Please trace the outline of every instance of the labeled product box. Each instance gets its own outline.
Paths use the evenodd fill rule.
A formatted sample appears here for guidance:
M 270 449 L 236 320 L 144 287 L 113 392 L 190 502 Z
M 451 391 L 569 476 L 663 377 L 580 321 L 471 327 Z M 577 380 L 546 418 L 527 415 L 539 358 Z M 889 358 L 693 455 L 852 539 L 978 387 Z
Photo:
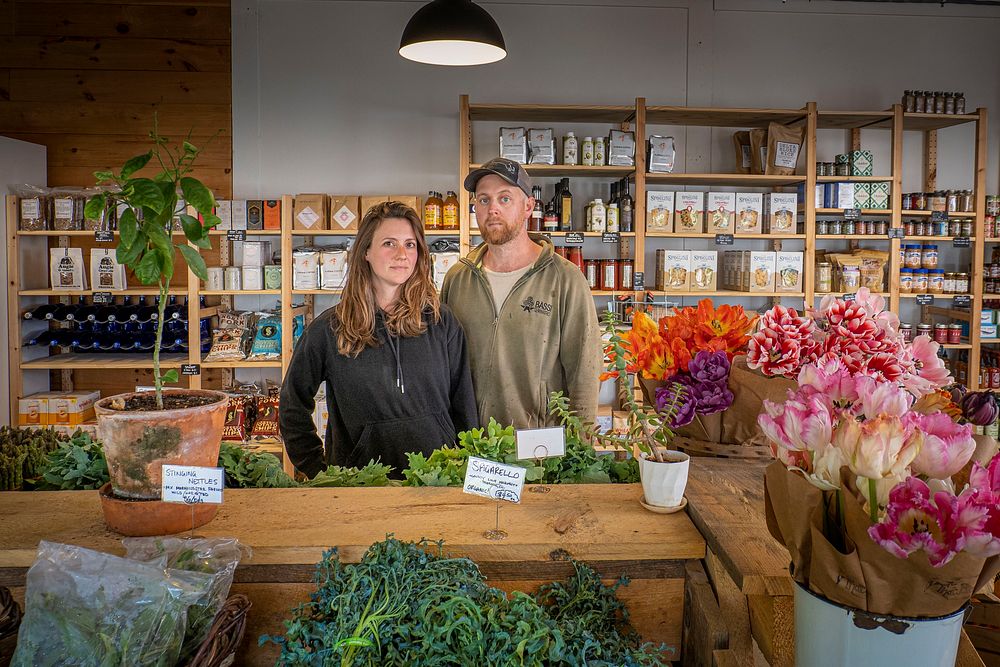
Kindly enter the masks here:
M 707 233 L 733 233 L 734 229 L 736 202 L 736 193 L 724 192 L 709 192 L 707 196 L 706 227 Z
M 772 251 L 750 251 L 748 275 L 749 279 L 749 292 L 775 292 L 775 284 L 776 253 Z
M 883 181 L 869 184 L 871 189 L 870 204 L 870 208 L 877 209 L 888 209 L 890 200 L 891 182 Z
M 231 205 L 232 216 L 231 221 L 231 229 L 236 230 L 247 230 L 247 200 L 232 200 Z
M 751 277 L 750 278 L 751 255 L 751 251 L 747 250 L 739 251 L 739 262 L 738 266 L 739 276 L 738 289 L 745 292 L 750 291 Z
M 98 291 L 115 291 L 127 289 L 125 266 L 117 262 L 116 251 L 110 248 L 92 248 L 90 258 L 91 280 L 91 289 Z
M 664 291 L 686 292 L 691 290 L 691 250 L 665 250 L 663 260 L 664 264 L 663 275 Z
M 389 195 L 389 201 L 397 201 L 415 210 L 418 216 L 423 220 L 423 201 L 422 197 L 414 195 Z
M 281 200 L 264 200 L 263 205 L 263 229 L 268 230 L 280 230 L 281 226 Z
M 528 162 L 528 149 L 526 128 L 522 127 L 501 127 L 499 130 L 499 142 L 500 156 L 507 159 L 515 161 L 522 164 Z
M 338 290 L 343 288 L 347 277 L 347 250 L 322 250 L 320 254 L 319 264 L 320 268 L 320 289 Z
M 763 193 L 736 193 L 736 232 L 743 234 L 761 234 L 763 230 Z
M 876 208 L 871 205 L 871 193 L 872 191 L 870 183 L 854 183 L 854 193 L 853 197 L 854 201 L 854 207 L 865 209 Z
M 233 209 L 233 202 L 230 200 L 216 200 L 215 215 L 220 219 L 220 223 L 214 228 L 218 230 L 228 230 L 232 229 Z
M 241 266 L 246 267 L 248 266 L 261 267 L 272 263 L 271 258 L 272 254 L 270 241 L 243 241 L 243 254 Z
M 803 252 L 777 251 L 775 259 L 775 292 L 794 292 L 798 293 L 803 291 Z
M 835 200 L 831 208 L 838 208 L 842 209 L 855 208 L 854 193 L 854 183 L 850 182 L 838 182 L 833 184 L 835 187 Z
M 673 233 L 673 220 L 675 192 L 647 191 L 647 233 L 656 234 Z
M 352 231 L 357 230 L 361 219 L 359 208 L 360 199 L 358 195 L 329 195 L 330 207 L 330 228 L 335 230 L 344 231 Z
M 263 230 L 263 200 L 247 200 L 246 205 L 247 218 L 246 219 L 246 229 L 257 231 Z
M 242 290 L 264 290 L 263 273 L 263 266 L 245 265 L 242 268 Z
M 824 190 L 825 184 L 816 184 L 814 190 L 814 208 L 824 208 Z M 802 183 L 797 184 L 797 193 L 798 199 L 804 203 L 807 201 L 806 196 L 806 185 Z
M 798 197 L 797 193 L 768 193 L 764 199 L 765 218 L 767 222 L 768 233 L 792 234 L 796 232 Z
M 60 396 L 62 392 L 38 392 L 27 397 L 19 399 L 18 404 L 18 421 L 19 425 L 44 426 L 49 424 L 49 401 Z
M 80 391 L 76 392 L 60 392 L 48 399 L 48 424 L 55 426 L 75 426 L 95 418 L 94 405 L 100 398 L 100 391 Z
M 294 198 L 293 211 L 293 229 L 312 231 L 325 230 L 329 227 L 327 223 L 328 215 L 328 199 L 326 194 L 299 194 Z
M 718 251 L 693 251 L 691 252 L 690 275 L 690 291 L 713 291 L 717 290 L 718 256 Z
M 705 192 L 675 192 L 675 232 L 680 233 L 700 233 L 704 231 L 704 222 L 703 224 Z
M 851 176 L 869 176 L 873 175 L 873 155 L 871 151 L 865 150 L 850 151 L 846 156 L 850 167 Z
M 369 195 L 369 196 L 360 196 L 360 208 L 359 213 L 362 219 L 372 207 L 376 205 L 390 201 L 390 195 Z

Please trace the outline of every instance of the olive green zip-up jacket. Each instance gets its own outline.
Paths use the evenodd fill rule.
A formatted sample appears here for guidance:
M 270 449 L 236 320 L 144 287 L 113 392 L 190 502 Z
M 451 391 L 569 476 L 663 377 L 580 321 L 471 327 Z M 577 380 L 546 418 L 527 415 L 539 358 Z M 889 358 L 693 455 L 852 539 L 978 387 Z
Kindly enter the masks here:
M 467 338 L 474 386 L 480 421 L 485 426 L 492 417 L 502 424 L 512 424 L 519 428 L 531 428 L 557 424 L 547 411 L 548 396 L 551 391 L 562 391 L 569 396 L 571 407 L 584 419 L 595 420 L 602 358 L 601 338 L 594 301 L 584 275 L 575 265 L 556 254 L 550 241 L 545 237 L 532 234 L 531 239 L 543 247 L 533 266 L 517 282 L 503 304 L 496 304 L 481 262 L 488 247 L 483 243 L 448 271 L 440 296 L 462 323 Z

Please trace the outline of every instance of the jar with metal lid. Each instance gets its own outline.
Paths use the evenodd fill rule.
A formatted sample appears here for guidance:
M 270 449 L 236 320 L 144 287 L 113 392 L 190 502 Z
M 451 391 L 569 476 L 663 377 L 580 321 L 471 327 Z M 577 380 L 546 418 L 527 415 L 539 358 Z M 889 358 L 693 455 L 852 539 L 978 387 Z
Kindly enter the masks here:
M 933 99 L 934 101 L 933 113 L 940 114 L 945 114 L 945 100 L 944 93 L 940 91 L 935 91 Z M 927 112 L 931 112 L 929 108 Z
M 966 101 L 964 96 L 964 92 L 957 92 L 955 96 L 955 114 L 966 114 Z
M 901 293 L 911 293 L 913 290 L 913 271 L 909 269 L 903 269 L 900 271 L 899 284 L 899 289 Z
M 940 344 L 948 344 L 949 329 L 947 324 L 936 324 L 934 327 L 934 331 L 933 335 L 934 341 Z
M 841 291 L 847 293 L 856 292 L 860 285 L 860 267 L 856 266 L 844 266 L 841 275 Z
M 835 166 L 835 176 L 850 176 L 850 167 L 849 163 L 836 163 Z
M 956 293 L 961 294 L 968 294 L 970 285 L 969 282 L 969 274 L 964 272 L 960 272 L 956 274 Z
M 918 244 L 909 244 L 904 246 L 905 257 L 904 260 L 904 267 L 912 269 L 917 269 L 921 267 L 921 246 Z
M 944 293 L 944 270 L 940 269 L 930 269 L 928 275 L 928 293 L 935 294 L 940 294 Z
M 874 222 L 874 230 L 873 234 L 883 236 L 887 235 L 888 225 L 888 221 L 883 219 L 879 219 Z
M 823 162 L 816 162 L 816 176 L 826 176 L 831 175 L 827 171 L 827 163 Z
M 974 224 L 971 220 L 965 220 L 961 222 L 960 229 L 960 236 L 965 237 L 972 237 Z
M 959 192 L 959 211 L 964 212 L 972 212 L 974 209 L 974 196 L 971 190 L 964 190 Z
M 923 113 L 927 112 L 927 91 L 915 91 L 914 110 L 915 113 Z M 931 108 L 933 108 L 933 101 L 931 104 Z
M 584 272 L 589 286 L 591 290 L 597 290 L 599 285 L 598 276 L 598 261 L 594 259 L 584 259 Z
M 921 323 L 916 326 L 916 335 L 919 336 L 924 335 L 929 336 L 933 336 L 933 326 L 929 324 Z
M 846 219 L 841 222 L 841 234 L 846 235 L 854 235 L 856 232 L 856 224 L 854 220 L 846 220 Z
M 948 228 L 948 235 L 955 237 L 961 236 L 961 222 L 958 220 L 953 218 L 947 222 Z
M 584 270 L 584 265 L 582 251 L 581 247 L 567 247 L 567 253 L 566 257 L 570 262 L 574 264 L 582 271 Z
M 985 199 L 986 211 L 984 212 L 988 215 L 993 216 L 1000 214 L 1000 195 L 987 195 Z
M 911 324 L 905 323 L 901 323 L 899 326 L 899 331 L 905 343 L 911 342 L 913 338 L 913 328 Z
M 826 220 L 816 220 L 816 231 L 817 235 L 829 235 L 829 222 Z
M 959 195 L 958 191 L 949 190 L 945 192 L 946 202 L 946 210 L 950 212 L 959 212 Z
M 613 291 L 617 289 L 618 281 L 618 264 L 616 260 L 612 259 L 605 259 L 600 260 L 601 276 L 601 290 L 608 291 Z
M 984 233 L 987 238 L 992 238 L 996 237 L 995 222 L 995 215 L 985 215 L 984 218 Z
M 633 289 L 634 265 L 634 261 L 631 259 L 620 259 L 619 284 L 619 289 L 628 291 Z
M 915 96 L 912 90 L 905 90 L 901 99 L 901 103 L 903 106 L 905 112 L 913 112 L 915 109 Z
M 947 197 L 945 193 L 939 191 L 929 195 L 927 198 L 928 209 L 932 211 L 938 211 L 943 212 L 947 210 Z
M 912 196 L 912 210 L 927 210 L 928 206 L 927 194 L 922 192 L 918 193 L 914 193 Z
M 901 208 L 904 210 L 910 210 L 912 206 L 912 193 L 904 193 L 901 197 Z
M 904 236 L 910 237 L 915 235 L 915 220 L 908 220 L 903 222 Z
M 875 235 L 876 222 L 871 219 L 867 220 L 863 221 L 864 229 L 863 233 L 866 235 Z
M 816 283 L 816 291 L 822 293 L 827 293 L 832 291 L 832 264 L 828 262 L 821 262 L 817 264 Z
M 948 344 L 962 344 L 962 338 L 963 328 L 961 324 L 953 323 L 948 325 Z
M 829 235 L 840 235 L 843 233 L 842 228 L 842 223 L 838 218 L 833 220 L 829 221 Z
M 912 291 L 913 293 L 922 294 L 927 292 L 928 269 L 913 269 L 913 286 Z
M 949 223 L 946 219 L 930 223 L 932 227 L 932 234 L 929 235 L 938 236 L 947 236 L 949 231 Z
M 944 293 L 948 294 L 952 294 L 956 293 L 956 274 L 953 272 L 946 272 L 944 276 Z
M 955 114 L 955 99 L 953 93 L 947 91 L 944 95 L 944 113 L 949 114 Z
M 928 230 L 929 223 L 919 220 L 914 222 L 914 236 L 925 236 L 929 235 Z

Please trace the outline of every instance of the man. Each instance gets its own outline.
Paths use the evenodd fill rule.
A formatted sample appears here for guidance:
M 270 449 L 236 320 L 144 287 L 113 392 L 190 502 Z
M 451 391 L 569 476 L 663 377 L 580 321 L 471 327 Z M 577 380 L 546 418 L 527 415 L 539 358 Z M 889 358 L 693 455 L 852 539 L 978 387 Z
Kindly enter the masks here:
M 526 225 L 534 204 L 529 176 L 518 163 L 498 157 L 468 174 L 463 186 L 474 195 L 475 214 L 484 243 L 450 269 L 444 281 L 441 298 L 453 311 L 465 328 L 480 421 L 485 425 L 492 416 L 500 423 L 529 428 L 555 424 L 546 409 L 550 392 L 561 391 L 568 395 L 571 406 L 583 419 L 595 419 L 602 356 L 599 325 L 588 283 L 579 268 L 555 253 L 552 243 L 545 236 L 529 234 Z

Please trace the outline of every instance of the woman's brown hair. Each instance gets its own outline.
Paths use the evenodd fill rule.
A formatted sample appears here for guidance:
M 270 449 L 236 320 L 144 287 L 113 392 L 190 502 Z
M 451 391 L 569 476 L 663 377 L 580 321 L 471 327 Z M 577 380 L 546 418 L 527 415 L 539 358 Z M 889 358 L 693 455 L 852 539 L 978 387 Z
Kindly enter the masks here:
M 413 273 L 400 288 L 399 298 L 389 312 L 385 313 L 385 323 L 391 335 L 403 337 L 419 336 L 426 331 L 424 312 L 429 311 L 435 324 L 440 320 L 440 301 L 430 276 L 431 263 L 420 217 L 412 208 L 400 202 L 390 201 L 373 206 L 366 213 L 359 226 L 358 234 L 348 254 L 348 275 L 340 302 L 335 306 L 337 343 L 338 353 L 356 358 L 366 347 L 375 347 L 379 345 L 375 329 L 377 305 L 373 284 L 371 267 L 365 256 L 372 244 L 375 233 L 384 219 L 395 218 L 407 220 L 412 227 L 417 245 L 417 260 Z

